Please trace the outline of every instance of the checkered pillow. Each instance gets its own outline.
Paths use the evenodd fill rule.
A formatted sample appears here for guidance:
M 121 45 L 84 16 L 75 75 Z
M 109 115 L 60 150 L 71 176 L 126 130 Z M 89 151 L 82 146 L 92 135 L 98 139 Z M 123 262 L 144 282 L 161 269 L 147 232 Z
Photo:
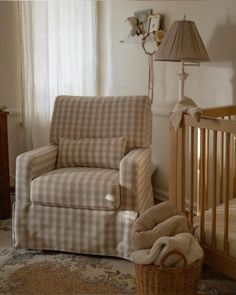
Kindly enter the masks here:
M 57 168 L 66 167 L 71 167 L 80 166 L 89 167 L 108 168 L 119 169 L 119 165 L 121 160 L 125 154 L 126 141 L 126 137 L 119 137 L 115 138 L 88 138 L 76 140 L 70 139 L 61 138 L 59 142 L 59 151 L 57 164 Z

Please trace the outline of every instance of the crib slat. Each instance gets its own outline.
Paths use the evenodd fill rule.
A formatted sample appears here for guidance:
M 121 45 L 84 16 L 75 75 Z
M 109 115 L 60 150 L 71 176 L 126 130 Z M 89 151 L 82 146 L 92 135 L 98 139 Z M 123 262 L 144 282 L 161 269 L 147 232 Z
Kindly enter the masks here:
M 226 133 L 225 153 L 225 171 L 224 176 L 225 174 L 224 181 L 224 252 L 227 256 L 228 255 L 229 247 L 228 236 L 229 238 L 229 186 L 230 172 L 229 174 L 230 165 L 229 160 L 230 162 L 230 133 Z
M 212 161 L 212 176 L 213 174 L 212 183 L 212 248 L 215 249 L 216 249 L 216 196 L 216 186 L 217 168 L 217 131 L 213 131 L 213 142 Z
M 200 193 L 201 183 L 200 178 L 201 160 L 200 161 L 201 153 L 201 132 L 199 128 L 197 130 L 197 188 L 196 194 L 197 200 L 197 215 L 200 215 L 200 201 L 201 203 Z
M 236 198 L 236 135 L 233 135 L 233 155 L 234 163 L 233 182 L 233 198 Z
M 177 206 L 177 160 L 178 154 L 177 156 L 178 144 L 178 140 L 177 133 L 171 124 L 169 126 L 170 139 L 169 148 L 170 161 L 169 159 L 169 176 L 170 180 L 169 185 L 169 198 L 170 202 Z
M 185 212 L 185 128 L 183 125 L 182 127 L 178 129 L 178 135 L 177 141 L 178 139 L 177 154 L 177 162 L 178 160 L 177 167 L 177 183 L 179 184 L 177 188 L 177 206 L 180 211 Z
M 200 240 L 203 245 L 205 241 L 204 229 L 205 217 L 204 210 L 205 212 L 205 146 L 206 148 L 205 141 L 205 133 L 206 135 L 205 129 L 201 129 L 200 142 L 200 188 L 199 192 L 200 202 Z
M 220 203 L 224 202 L 223 201 L 223 175 L 224 159 L 224 132 L 221 132 L 220 143 Z
M 194 194 L 194 149 L 195 145 L 194 134 L 194 127 L 190 127 L 190 170 L 189 168 L 190 174 L 190 198 L 189 202 L 190 202 L 189 214 L 190 222 L 193 223 L 193 212 Z
M 206 137 L 206 142 L 205 159 L 205 179 L 204 183 L 205 195 L 205 210 L 208 209 L 208 179 L 209 163 L 209 130 L 206 129 L 205 133 Z

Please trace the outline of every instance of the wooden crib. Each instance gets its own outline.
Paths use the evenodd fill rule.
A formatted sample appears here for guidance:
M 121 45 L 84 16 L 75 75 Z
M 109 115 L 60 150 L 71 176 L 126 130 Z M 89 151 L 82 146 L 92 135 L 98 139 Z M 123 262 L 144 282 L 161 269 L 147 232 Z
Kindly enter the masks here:
M 184 114 L 181 125 L 176 132 L 171 125 L 170 130 L 170 181 L 169 190 L 170 200 L 180 209 L 187 214 L 190 220 L 196 228 L 200 241 L 205 253 L 205 262 L 214 268 L 235 279 L 236 279 L 236 176 L 236 106 L 225 106 L 220 107 L 204 109 L 199 121 L 197 121 L 188 114 Z

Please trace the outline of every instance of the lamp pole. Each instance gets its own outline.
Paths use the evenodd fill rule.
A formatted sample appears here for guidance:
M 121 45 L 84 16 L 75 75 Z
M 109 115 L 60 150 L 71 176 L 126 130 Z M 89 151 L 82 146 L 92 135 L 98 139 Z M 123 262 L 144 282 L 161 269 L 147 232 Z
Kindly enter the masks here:
M 184 83 L 188 76 L 189 75 L 185 72 L 184 67 L 184 62 L 185 61 L 181 60 L 181 66 L 179 71 L 177 75 L 178 75 L 179 79 L 179 101 L 181 101 L 184 97 Z

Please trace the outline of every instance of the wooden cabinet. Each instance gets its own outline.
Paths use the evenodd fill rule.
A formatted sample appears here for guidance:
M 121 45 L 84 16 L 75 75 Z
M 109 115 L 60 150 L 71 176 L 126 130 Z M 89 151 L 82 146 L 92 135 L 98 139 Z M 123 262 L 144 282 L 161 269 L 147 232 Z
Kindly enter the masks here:
M 11 206 L 10 193 L 9 172 L 9 164 L 8 143 L 7 121 L 8 112 L 0 111 L 0 219 L 6 219 L 11 217 Z

